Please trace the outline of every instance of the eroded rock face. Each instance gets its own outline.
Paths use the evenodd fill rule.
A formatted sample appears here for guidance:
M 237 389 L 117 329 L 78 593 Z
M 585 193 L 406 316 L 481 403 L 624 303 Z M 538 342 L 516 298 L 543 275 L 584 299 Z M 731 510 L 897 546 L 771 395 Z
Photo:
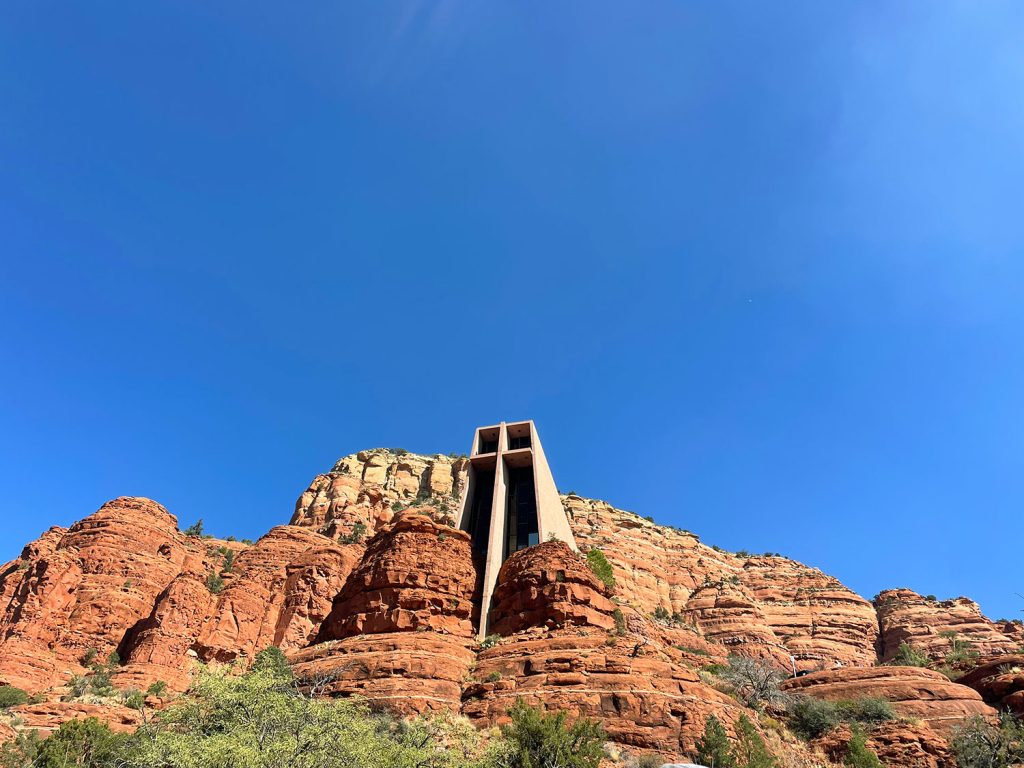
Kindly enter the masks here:
M 463 693 L 463 713 L 478 723 L 504 723 L 507 710 L 519 697 L 528 703 L 568 712 L 571 718 L 586 717 L 600 719 L 613 741 L 634 747 L 682 755 L 691 753 L 708 714 L 716 714 L 726 725 L 733 723 L 742 710 L 737 701 L 700 682 L 697 673 L 676 663 L 655 644 L 643 644 L 633 636 L 609 638 L 609 633 L 591 628 L 568 628 L 545 633 L 522 633 L 480 653 L 473 678 Z
M 956 763 L 945 737 L 926 724 L 901 721 L 881 724 L 867 733 L 867 746 L 877 755 L 884 766 L 898 766 L 902 768 L 955 768 Z M 838 764 L 842 763 L 848 751 L 848 743 L 852 735 L 849 726 L 843 725 L 814 742 L 827 756 Z
M 606 588 L 592 572 L 582 558 L 561 541 L 550 541 L 515 553 L 502 565 L 492 602 L 490 631 L 504 636 L 536 627 L 557 628 L 569 625 L 592 626 L 607 629 L 614 627 L 614 605 L 608 597 Z
M 956 681 L 960 684 L 968 686 L 979 692 L 985 702 L 1000 709 L 1008 710 L 1020 716 L 1024 716 L 1024 653 L 993 657 Z
M 973 716 L 994 717 L 997 712 L 983 701 L 981 697 L 974 689 L 952 682 L 939 672 L 915 667 L 884 666 L 865 668 L 846 668 L 817 672 L 786 681 L 783 686 L 785 690 L 827 700 L 839 700 L 865 698 L 882 698 L 891 702 L 895 711 L 903 717 L 920 719 L 942 734 L 964 719 Z
M 317 636 L 320 641 L 346 638 L 361 634 L 427 630 L 468 638 L 473 637 L 476 611 L 474 600 L 479 580 L 467 533 L 435 522 L 426 513 L 406 512 L 398 515 L 392 524 L 383 528 L 370 540 L 364 558 L 335 600 L 333 607 Z
M 51 528 L 40 540 L 28 546 L 13 568 L 5 568 L 0 592 L 6 601 L 0 616 L 0 679 L 27 690 L 38 691 L 59 683 L 82 668 L 78 661 L 88 649 L 95 649 L 102 658 L 117 649 L 125 633 L 152 610 L 157 597 L 179 573 L 186 557 L 186 539 L 178 532 L 176 519 L 157 503 L 147 499 L 123 497 L 110 502 L 66 531 Z
M 928 599 L 908 589 L 895 589 L 881 592 L 875 599 L 880 631 L 879 652 L 882 661 L 889 661 L 895 656 L 901 643 L 905 642 L 937 661 L 941 661 L 950 649 L 950 632 L 969 643 L 983 658 L 1016 652 L 1024 642 L 1024 626 L 1007 622 L 999 624 L 986 619 L 976 602 L 964 597 L 942 601 Z

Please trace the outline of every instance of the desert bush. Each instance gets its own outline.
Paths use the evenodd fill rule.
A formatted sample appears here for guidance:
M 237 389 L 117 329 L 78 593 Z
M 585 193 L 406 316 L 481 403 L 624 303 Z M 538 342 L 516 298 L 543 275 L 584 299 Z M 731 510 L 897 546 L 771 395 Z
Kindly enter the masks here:
M 207 575 L 205 583 L 209 591 L 213 594 L 218 594 L 222 592 L 225 586 L 224 580 L 220 574 L 212 572 Z
M 726 665 L 720 666 L 715 674 L 729 685 L 739 699 L 746 705 L 759 710 L 770 704 L 784 704 L 788 698 L 778 687 L 786 676 L 782 670 L 761 660 L 733 655 L 729 657 Z
M 804 739 L 810 740 L 822 735 L 838 725 L 841 721 L 840 713 L 838 707 L 832 702 L 806 697 L 799 697 L 792 702 L 789 712 L 790 716 L 790 723 L 792 730 Z
M 951 746 L 959 768 L 1003 768 L 1024 763 L 1024 724 L 1019 720 L 1005 713 L 997 726 L 978 716 L 971 718 L 954 729 Z
M 927 654 L 915 648 L 907 642 L 901 642 L 895 655 L 889 664 L 899 666 L 923 667 L 927 666 L 929 661 Z
M 586 554 L 586 561 L 590 569 L 609 590 L 613 590 L 615 586 L 615 580 L 612 566 L 602 551 L 597 548 L 591 548 Z
M 849 741 L 847 745 L 847 752 L 843 764 L 849 768 L 883 768 L 878 756 L 866 746 L 866 737 L 860 728 L 854 727 Z
M 705 726 L 702 736 L 696 740 L 695 760 L 697 764 L 714 768 L 738 768 L 731 744 L 724 726 L 714 715 L 709 715 L 705 722 Z
M 565 712 L 550 714 L 538 708 L 528 706 L 522 700 L 518 700 L 508 712 L 512 722 L 501 730 L 506 743 L 505 752 L 498 762 L 501 768 L 597 768 L 604 754 L 603 745 L 605 734 L 600 724 L 595 721 L 583 718 L 569 726 Z
M 751 720 L 744 713 L 738 720 L 736 726 L 737 740 L 735 750 L 736 759 L 742 768 L 776 768 L 777 760 L 767 746 L 763 738 Z
M 26 703 L 30 697 L 27 692 L 19 688 L 9 685 L 5 685 L 0 688 L 0 710 Z

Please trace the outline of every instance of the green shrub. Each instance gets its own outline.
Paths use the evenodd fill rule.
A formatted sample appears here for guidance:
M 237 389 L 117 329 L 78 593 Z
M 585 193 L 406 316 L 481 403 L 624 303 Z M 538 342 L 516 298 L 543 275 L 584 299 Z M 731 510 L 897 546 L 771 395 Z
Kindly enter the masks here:
M 927 654 L 915 648 L 907 642 L 901 642 L 895 655 L 890 664 L 897 666 L 926 667 L 929 661 Z
M 881 698 L 866 697 L 853 700 L 843 700 L 836 703 L 841 719 L 848 722 L 853 721 L 869 725 L 876 725 L 880 723 L 896 719 L 896 714 L 889 701 Z
M 636 768 L 660 768 L 664 764 L 664 760 L 660 755 L 648 753 L 637 757 L 634 759 L 633 764 Z
M 741 714 L 736 726 L 737 741 L 735 751 L 736 757 L 740 766 L 744 768 L 776 768 L 777 760 L 768 748 L 764 740 L 753 723 L 745 714 Z
M 614 590 L 615 586 L 615 581 L 613 568 L 602 551 L 597 548 L 591 548 L 586 554 L 586 560 L 590 569 L 609 590 Z
M 193 537 L 202 538 L 204 535 L 204 525 L 202 519 L 198 519 L 194 524 L 183 531 L 184 535 Z
M 696 740 L 695 762 L 700 765 L 716 768 L 738 768 L 736 758 L 733 752 L 726 730 L 718 718 L 710 714 L 705 721 L 705 726 L 702 736 Z
M 653 612 L 653 617 L 658 621 L 664 623 L 668 623 L 672 617 L 669 611 L 663 606 L 659 605 Z
M 391 510 L 395 512 L 399 512 L 405 509 L 405 505 L 401 502 L 396 500 L 391 505 Z
M 485 637 L 480 643 L 480 649 L 488 649 L 493 647 L 497 645 L 501 639 L 500 635 L 492 634 Z
M 979 716 L 972 717 L 954 729 L 951 745 L 958 768 L 1003 768 L 1024 763 L 1024 723 L 1008 714 L 1003 714 L 997 727 Z
M 256 672 L 267 672 L 278 678 L 287 679 L 291 679 L 292 675 L 291 668 L 283 652 L 277 646 L 269 646 L 256 654 L 254 660 L 252 669 Z
M 218 594 L 222 592 L 225 586 L 224 580 L 219 573 L 212 572 L 207 575 L 205 583 L 209 591 L 214 594 Z
M 146 693 L 155 697 L 162 698 L 168 687 L 166 682 L 162 680 L 157 680 L 148 686 Z
M 501 672 L 497 671 L 491 671 L 486 678 L 486 682 L 494 683 L 499 681 L 503 678 Z
M 0 710 L 6 709 L 13 706 L 17 706 L 26 703 L 30 697 L 27 692 L 19 688 L 8 685 L 0 686 Z
M 359 520 L 352 527 L 350 533 L 340 539 L 341 543 L 346 544 L 356 544 L 361 542 L 365 537 L 367 530 L 367 526 Z
M 613 619 L 615 623 L 615 634 L 618 636 L 625 636 L 627 627 L 624 616 L 621 610 L 617 606 L 613 611 Z
M 501 729 L 508 749 L 503 766 L 511 768 L 598 768 L 604 754 L 603 745 L 605 734 L 600 724 L 595 721 L 583 718 L 568 726 L 565 711 L 549 714 L 538 708 L 528 706 L 520 699 L 508 711 L 512 723 Z
M 847 752 L 843 764 L 849 768 L 882 768 L 882 764 L 876 754 L 866 746 L 866 736 L 860 728 L 854 727 L 847 747 Z
M 109 727 L 94 717 L 83 719 L 70 720 L 65 722 L 52 734 L 38 745 L 38 753 L 33 768 L 71 768 L 77 766 L 85 768 L 106 768 L 116 766 L 125 754 L 129 736 L 112 732 Z
M 836 704 L 832 702 L 806 697 L 802 697 L 793 701 L 790 710 L 790 723 L 792 730 L 804 739 L 809 740 L 819 737 L 837 726 L 841 720 L 840 712 Z

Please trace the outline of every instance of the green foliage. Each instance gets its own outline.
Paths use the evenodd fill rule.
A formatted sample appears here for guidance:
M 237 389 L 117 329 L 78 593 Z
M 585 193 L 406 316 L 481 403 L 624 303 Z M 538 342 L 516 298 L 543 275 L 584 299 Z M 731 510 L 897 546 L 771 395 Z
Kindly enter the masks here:
M 362 521 L 357 521 L 353 525 L 349 534 L 340 538 L 340 542 L 343 544 L 355 544 L 359 543 L 366 537 L 367 527 Z
M 491 671 L 486 678 L 486 682 L 490 682 L 492 683 L 500 681 L 502 678 L 501 672 L 497 671 Z
M 655 523 L 655 519 L 651 516 L 644 516 L 644 520 L 649 521 L 647 522 Z
M 793 701 L 790 707 L 791 727 L 799 735 L 809 740 L 824 734 L 842 722 L 871 727 L 883 722 L 894 720 L 896 715 L 891 705 L 887 700 L 876 698 L 865 698 L 837 701 L 825 701 L 804 696 Z
M 617 606 L 613 611 L 613 619 L 615 623 L 615 635 L 620 636 L 624 636 L 626 633 L 626 622 L 622 612 Z
M 183 531 L 184 535 L 193 537 L 202 538 L 204 535 L 204 526 L 203 521 L 200 517 L 194 524 Z
M 837 706 L 832 702 L 806 697 L 795 699 L 790 708 L 790 723 L 792 730 L 805 739 L 810 740 L 822 735 L 838 725 L 840 721 L 840 714 Z
M 709 715 L 706 720 L 703 734 L 696 742 L 695 762 L 709 768 L 738 768 L 735 755 L 732 750 L 726 730 L 718 718 L 713 715 Z
M 222 592 L 225 586 L 224 580 L 219 573 L 212 572 L 207 575 L 205 583 L 209 591 L 214 594 L 218 594 Z
M 497 645 L 501 639 L 500 635 L 492 634 L 486 636 L 480 643 L 480 648 L 484 650 L 491 648 Z
M 891 705 L 887 700 L 880 698 L 865 697 L 858 699 L 837 701 L 836 705 L 841 719 L 845 722 L 856 722 L 871 726 L 896 719 L 896 714 Z
M 959 768 L 1003 768 L 1024 763 L 1024 723 L 1005 713 L 1001 718 L 998 727 L 977 716 L 968 720 L 954 730 L 951 746 Z
M 222 572 L 230 572 L 233 567 L 235 556 L 235 551 L 224 546 L 224 562 Z
M 518 700 L 508 712 L 512 722 L 501 730 L 507 743 L 506 750 L 498 763 L 503 768 L 598 768 L 603 755 L 604 730 L 598 722 L 583 718 L 568 726 L 565 712 L 549 714 L 538 708 L 528 706 L 522 700 Z
M 254 660 L 252 669 L 256 672 L 266 672 L 277 678 L 288 680 L 292 679 L 292 673 L 291 668 L 283 652 L 277 646 L 269 646 L 256 654 Z
M 613 569 L 603 552 L 597 548 L 591 548 L 586 554 L 586 560 L 589 567 L 601 582 L 602 581 L 609 590 L 614 590 L 615 586 L 615 581 Z
M 19 688 L 8 685 L 5 685 L 0 688 L 0 710 L 26 703 L 30 697 L 27 692 Z
M 669 611 L 663 606 L 660 605 L 654 610 L 653 615 L 654 619 L 660 622 L 667 623 L 670 621 L 672 617 Z
M 157 680 L 148 686 L 146 693 L 155 697 L 162 698 L 167 690 L 167 683 L 162 680 Z
M 746 715 L 742 713 L 736 725 L 737 742 L 735 752 L 738 764 L 744 768 L 776 768 L 777 760 L 768 748 L 763 738 L 753 723 Z
M 959 637 L 955 631 L 950 630 L 939 634 L 950 641 L 949 649 L 945 655 L 944 662 L 947 666 L 957 669 L 972 667 L 979 661 L 980 653 L 974 647 L 973 643 Z
M 876 754 L 867 747 L 865 734 L 860 728 L 854 727 L 847 748 L 847 752 L 843 764 L 849 768 L 882 768 L 882 764 Z
M 96 717 L 66 721 L 51 735 L 39 744 L 33 768 L 112 768 L 119 765 L 119 758 L 124 755 L 129 736 L 113 733 L 107 725 L 100 722 Z
M 391 451 L 398 456 L 402 456 L 406 455 L 410 452 L 403 448 L 392 448 Z
M 80 661 L 83 666 L 90 667 L 96 660 L 98 653 L 97 649 L 93 648 L 90 648 L 85 651 L 80 659 Z
M 121 693 L 122 702 L 126 708 L 138 710 L 143 708 L 145 704 L 145 698 L 143 693 L 136 689 L 127 689 Z
M 928 665 L 929 659 L 926 653 L 915 648 L 907 642 L 901 642 L 895 655 L 890 664 L 897 666 L 924 667 Z
M 395 512 L 401 511 L 406 508 L 401 502 L 396 500 L 391 505 L 391 510 Z
M 741 549 L 733 553 L 738 557 L 743 558 L 747 558 L 751 557 L 751 553 L 749 551 Z
M 22 768 L 36 765 L 40 740 L 38 730 L 19 731 L 14 739 L 0 745 L 0 768 Z
M 660 755 L 648 753 L 635 758 L 632 765 L 636 768 L 660 768 L 664 763 L 664 761 Z

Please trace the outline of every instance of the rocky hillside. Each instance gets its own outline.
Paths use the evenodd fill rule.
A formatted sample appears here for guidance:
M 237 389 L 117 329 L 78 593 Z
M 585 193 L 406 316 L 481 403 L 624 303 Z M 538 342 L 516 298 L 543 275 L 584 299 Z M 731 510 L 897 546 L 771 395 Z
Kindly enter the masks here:
M 452 528 L 466 476 L 466 459 L 374 450 L 345 457 L 301 493 L 289 524 L 276 527 L 252 544 L 180 532 L 176 518 L 155 501 L 138 498 L 117 498 L 68 529 L 52 528 L 0 570 L 0 681 L 35 695 L 31 701 L 9 711 L 18 728 L 50 728 L 64 719 L 98 713 L 119 727 L 132 727 L 137 713 L 120 706 L 109 690 L 150 688 L 153 703 L 187 687 L 196 662 L 220 663 L 247 659 L 272 644 L 287 652 L 297 674 L 327 695 L 360 695 L 402 713 L 454 709 L 480 724 L 495 723 L 518 697 L 602 719 L 612 739 L 624 746 L 678 757 L 690 751 L 708 713 L 731 724 L 745 708 L 701 670 L 735 653 L 808 674 L 791 685 L 812 696 L 839 698 L 854 690 L 889 699 L 919 722 L 915 729 L 886 734 L 890 748 L 925 756 L 912 765 L 941 765 L 942 732 L 969 714 L 991 715 L 995 706 L 1018 705 L 1024 682 L 1006 666 L 1024 652 L 1024 626 L 990 621 L 966 598 L 941 602 L 898 588 L 868 601 L 823 572 L 778 555 L 742 556 L 703 544 L 697 536 L 574 494 L 562 498 L 580 549 L 600 548 L 613 567 L 616 588 L 609 590 L 566 545 L 550 541 L 513 555 L 502 568 L 494 598 L 493 628 L 499 637 L 480 645 L 475 639 L 481 577 L 466 534 Z M 952 647 L 969 688 L 927 669 L 876 666 L 900 654 L 901 643 L 939 664 L 949 661 Z M 110 687 L 95 684 L 97 675 L 110 676 Z

